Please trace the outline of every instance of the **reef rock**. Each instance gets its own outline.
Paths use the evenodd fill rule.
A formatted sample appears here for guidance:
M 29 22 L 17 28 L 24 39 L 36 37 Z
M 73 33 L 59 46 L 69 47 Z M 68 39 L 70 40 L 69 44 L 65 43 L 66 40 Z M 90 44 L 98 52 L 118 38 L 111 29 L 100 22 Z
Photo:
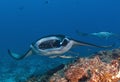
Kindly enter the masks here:
M 48 75 L 50 75 L 49 78 L 47 78 L 44 82 L 119 82 L 120 80 L 120 49 L 115 49 L 113 50 L 105 51 L 101 51 L 97 53 L 96 53 L 92 56 L 89 58 L 80 58 L 73 62 L 67 65 L 66 65 L 61 69 L 54 72 L 51 72 L 53 73 Z M 44 76 L 46 76 L 49 74 L 44 74 Z M 37 78 L 37 80 L 40 80 L 40 78 Z M 40 82 L 43 82 L 42 79 Z M 30 82 L 29 80 L 28 82 Z

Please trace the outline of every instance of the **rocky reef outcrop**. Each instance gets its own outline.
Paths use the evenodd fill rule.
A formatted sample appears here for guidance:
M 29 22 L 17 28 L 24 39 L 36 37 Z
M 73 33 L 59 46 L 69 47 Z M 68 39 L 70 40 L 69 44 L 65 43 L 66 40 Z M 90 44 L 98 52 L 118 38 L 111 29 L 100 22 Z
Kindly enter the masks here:
M 27 82 L 119 82 L 120 80 L 120 49 L 114 49 L 112 50 L 108 50 L 100 51 L 94 54 L 90 57 L 84 58 L 79 58 L 73 61 L 73 62 L 66 65 L 61 65 L 57 67 L 54 69 L 50 70 L 41 76 L 38 75 L 37 77 L 32 77 L 28 78 Z M 42 78 L 45 77 L 47 78 Z

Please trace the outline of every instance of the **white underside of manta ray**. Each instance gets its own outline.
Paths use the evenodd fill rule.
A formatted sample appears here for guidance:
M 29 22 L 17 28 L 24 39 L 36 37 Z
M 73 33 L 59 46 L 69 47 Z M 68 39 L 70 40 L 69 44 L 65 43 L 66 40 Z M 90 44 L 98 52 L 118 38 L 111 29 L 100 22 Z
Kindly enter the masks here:
M 37 55 L 47 56 L 53 58 L 51 57 L 55 57 L 70 58 L 66 56 L 63 56 L 61 55 L 67 52 L 74 46 L 88 46 L 102 48 L 110 48 L 114 46 L 115 45 L 104 46 L 100 46 L 93 44 L 85 42 L 75 40 L 64 35 L 51 35 L 49 36 L 43 37 L 36 41 L 35 43 L 31 44 L 29 49 L 25 54 L 21 55 L 20 55 L 16 53 L 14 53 L 9 50 L 8 51 L 9 55 L 13 58 L 17 60 L 19 60 L 29 56 L 33 54 L 39 54 Z

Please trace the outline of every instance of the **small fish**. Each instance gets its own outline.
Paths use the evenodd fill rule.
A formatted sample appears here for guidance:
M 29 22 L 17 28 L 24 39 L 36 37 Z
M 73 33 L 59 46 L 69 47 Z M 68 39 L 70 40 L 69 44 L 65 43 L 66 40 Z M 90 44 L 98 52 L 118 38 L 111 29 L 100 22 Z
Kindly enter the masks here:
M 107 39 L 111 37 L 120 37 L 120 36 L 114 33 L 110 32 L 103 32 L 91 33 L 82 33 L 77 30 L 76 32 L 78 32 L 76 33 L 82 36 L 94 36 L 99 38 L 103 38 Z
M 38 54 L 43 56 L 47 56 L 51 58 L 59 57 L 64 58 L 71 58 L 70 56 L 66 57 L 68 56 L 60 56 L 63 54 L 67 52 L 74 46 L 88 46 L 102 48 L 109 48 L 113 47 L 113 45 L 107 46 L 100 46 L 93 44 L 85 42 L 75 40 L 64 35 L 52 35 L 44 37 L 43 37 L 38 40 L 33 44 L 30 45 L 30 48 L 25 54 L 21 55 L 14 53 L 9 50 L 8 51 L 9 55 L 13 58 L 17 60 L 19 60 L 29 56 L 33 54 Z

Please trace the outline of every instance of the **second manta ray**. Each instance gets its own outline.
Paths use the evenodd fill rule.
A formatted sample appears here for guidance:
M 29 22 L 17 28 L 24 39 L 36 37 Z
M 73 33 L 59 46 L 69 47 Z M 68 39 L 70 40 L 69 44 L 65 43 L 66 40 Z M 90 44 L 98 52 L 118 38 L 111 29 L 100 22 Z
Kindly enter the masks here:
M 102 48 L 109 48 L 113 46 L 114 45 L 106 46 L 100 46 L 93 44 L 80 41 L 75 40 L 64 35 L 50 35 L 52 36 L 47 36 L 42 38 L 38 40 L 33 44 L 30 45 L 30 48 L 25 54 L 21 55 L 14 53 L 9 50 L 8 49 L 8 53 L 11 54 L 9 55 L 15 59 L 19 60 L 24 58 L 33 54 L 37 54 L 45 56 L 54 57 L 52 56 L 56 57 L 60 57 L 67 58 L 67 55 L 66 57 L 61 55 L 67 52 L 74 46 L 88 46 Z
M 101 32 L 89 33 L 84 33 L 80 32 L 77 30 L 76 29 L 76 33 L 81 36 L 92 36 L 105 39 L 107 40 L 108 38 L 115 37 L 119 39 L 120 37 L 120 36 L 114 33 L 110 32 L 104 32 L 106 31 Z

